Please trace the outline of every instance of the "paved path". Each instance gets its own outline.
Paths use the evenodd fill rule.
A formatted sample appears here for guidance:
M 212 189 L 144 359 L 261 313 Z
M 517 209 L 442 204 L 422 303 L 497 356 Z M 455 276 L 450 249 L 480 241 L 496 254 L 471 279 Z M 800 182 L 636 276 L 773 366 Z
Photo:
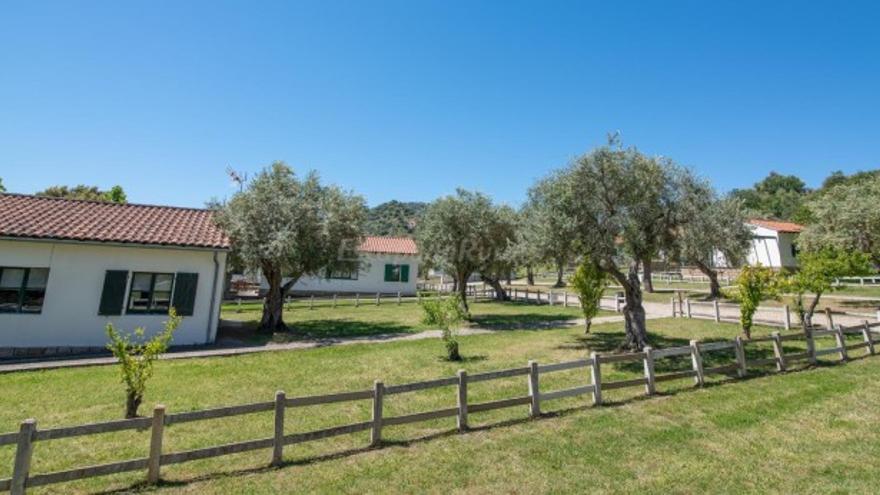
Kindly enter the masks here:
M 440 338 L 441 330 L 428 330 L 416 333 L 406 334 L 397 333 L 357 337 L 314 339 L 285 343 L 268 343 L 264 345 L 251 345 L 225 346 L 207 349 L 171 352 L 162 355 L 159 359 L 165 360 L 231 356 L 265 352 L 285 351 L 339 345 L 378 343 Z M 0 373 L 105 365 L 116 364 L 116 358 L 107 356 L 22 362 L 0 365 Z M 553 321 L 538 324 L 526 328 L 554 328 L 584 326 L 584 319 L 579 320 Z M 512 329 L 492 328 L 463 328 L 456 331 L 460 335 L 472 335 L 504 332 Z M 614 315 L 595 318 L 594 323 L 622 322 L 624 317 Z

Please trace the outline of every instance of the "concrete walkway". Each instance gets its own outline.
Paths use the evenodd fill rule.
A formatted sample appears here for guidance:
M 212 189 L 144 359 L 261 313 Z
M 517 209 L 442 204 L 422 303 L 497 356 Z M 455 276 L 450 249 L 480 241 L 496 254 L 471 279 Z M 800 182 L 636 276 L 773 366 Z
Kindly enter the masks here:
M 258 345 L 223 346 L 214 348 L 185 351 L 171 352 L 161 355 L 159 359 L 166 360 L 232 356 L 257 353 L 296 350 L 339 345 L 366 344 L 441 338 L 442 330 L 428 330 L 422 332 L 407 334 L 384 334 L 356 337 L 314 339 L 285 343 L 270 343 Z M 0 365 L 0 373 L 68 368 L 117 364 L 116 358 L 108 356 L 21 362 Z M 573 327 L 585 325 L 583 319 L 561 321 L 552 321 L 528 327 L 517 327 L 514 329 L 532 329 Z M 464 328 L 457 330 L 457 335 L 473 335 L 505 332 L 513 329 L 493 328 Z M 604 323 L 622 322 L 624 317 L 615 315 L 595 318 L 593 322 L 597 324 Z

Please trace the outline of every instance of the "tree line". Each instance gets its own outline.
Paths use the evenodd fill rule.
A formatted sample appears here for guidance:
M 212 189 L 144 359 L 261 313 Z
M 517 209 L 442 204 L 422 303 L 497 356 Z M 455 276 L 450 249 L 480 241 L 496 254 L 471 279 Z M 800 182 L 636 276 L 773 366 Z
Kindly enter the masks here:
M 582 155 L 533 184 L 524 205 L 517 209 L 496 202 L 483 193 L 461 189 L 428 204 L 417 220 L 415 235 L 424 265 L 444 270 L 455 279 L 464 315 L 469 312 L 466 283 L 474 273 L 494 289 L 498 299 L 508 299 L 503 281 L 518 269 L 527 271 L 547 262 L 556 266 L 558 283 L 563 283 L 563 269 L 575 263 L 580 267 L 578 284 L 602 295 L 588 277 L 600 277 L 622 287 L 626 335 L 623 347 L 639 350 L 648 344 L 643 292 L 651 289 L 650 262 L 659 258 L 699 268 L 709 278 L 711 298 L 722 296 L 716 267 L 721 263 L 736 266 L 744 264 L 753 234 L 745 222 L 754 211 L 742 190 L 720 195 L 705 178 L 667 158 L 649 156 L 612 138 L 609 143 Z M 356 251 L 370 215 L 362 197 L 322 183 L 314 172 L 301 177 L 283 162 L 277 162 L 256 175 L 230 200 L 216 204 L 218 221 L 233 241 L 233 256 L 245 269 L 262 271 L 268 285 L 260 328 L 269 331 L 284 331 L 283 302 L 296 281 L 305 276 L 322 276 L 329 269 L 358 269 L 361 262 Z M 873 206 L 880 197 L 880 178 L 874 173 L 848 177 L 835 177 L 801 203 L 810 221 L 799 245 L 804 257 L 857 251 L 880 266 L 880 210 Z M 755 187 L 757 196 L 777 194 L 771 192 L 792 187 Z M 787 184 L 792 181 L 771 174 L 769 182 Z

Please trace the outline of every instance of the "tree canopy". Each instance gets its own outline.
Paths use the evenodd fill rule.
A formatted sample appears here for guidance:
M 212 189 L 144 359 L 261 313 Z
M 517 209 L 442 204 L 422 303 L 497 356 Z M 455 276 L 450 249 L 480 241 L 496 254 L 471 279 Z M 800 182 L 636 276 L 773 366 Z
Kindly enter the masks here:
M 799 243 L 804 249 L 816 251 L 826 248 L 834 248 L 861 251 L 868 254 L 875 268 L 880 268 L 880 206 L 880 175 L 863 176 L 856 180 L 846 180 L 826 190 L 812 199 L 807 204 L 811 214 L 811 222 L 800 236 Z
M 111 202 L 123 204 L 127 202 L 127 196 L 122 187 L 117 185 L 106 191 L 100 189 L 96 186 L 89 186 L 81 184 L 73 187 L 63 186 L 52 186 L 35 194 L 38 196 L 86 200 Z
M 562 277 L 564 268 L 573 259 L 576 234 L 576 223 L 568 216 L 559 214 L 564 195 L 564 182 L 557 177 L 558 173 L 538 181 L 528 192 L 529 199 L 524 209 L 524 221 L 521 229 L 527 229 L 523 237 L 529 244 L 528 248 L 536 262 L 551 262 L 557 269 L 557 286 L 562 286 L 564 282 Z
M 740 200 L 733 198 L 719 198 L 713 193 L 692 202 L 691 220 L 681 229 L 676 245 L 675 251 L 681 261 L 695 266 L 710 279 L 710 297 L 717 298 L 721 296 L 717 267 L 721 262 L 730 267 L 739 266 L 745 262 L 753 235 L 746 223 L 746 219 Z
M 562 197 L 559 201 L 556 214 L 563 215 L 574 225 L 577 253 L 591 260 L 623 288 L 627 303 L 623 308 L 627 338 L 625 346 L 639 350 L 648 343 L 639 270 L 642 260 L 651 259 L 656 253 L 673 248 L 675 239 L 681 229 L 690 220 L 689 215 L 693 208 L 688 205 L 696 198 L 708 194 L 708 185 L 688 170 L 667 159 L 646 156 L 634 148 L 623 149 L 613 148 L 613 142 L 578 158 L 565 170 L 558 175 Z
M 429 204 L 417 232 L 417 241 L 423 259 L 453 276 L 457 282 L 462 305 L 468 311 L 466 284 L 472 274 L 480 272 L 487 283 L 498 282 L 493 280 L 508 262 L 506 249 L 513 240 L 512 210 L 494 205 L 489 197 L 481 193 L 458 189 L 456 194 L 440 198 Z
M 0 180 L 0 192 L 6 192 L 6 189 L 3 184 L 2 179 L 1 177 Z
M 236 258 L 249 269 L 262 272 L 269 286 L 264 305 L 260 328 L 269 331 L 288 330 L 282 318 L 283 300 L 287 293 L 303 275 L 322 276 L 328 268 L 355 269 L 359 268 L 358 248 L 367 211 L 362 197 L 344 192 L 337 187 L 322 185 L 316 173 L 312 172 L 300 179 L 284 162 L 275 162 L 260 173 L 218 210 L 217 221 L 229 236 Z
M 803 203 L 809 191 L 804 181 L 795 175 L 783 175 L 776 172 L 770 172 L 770 174 L 762 180 L 754 184 L 753 188 L 741 189 L 734 189 L 730 194 L 741 201 L 744 208 L 753 216 L 786 220 L 803 221 L 805 213 L 803 207 Z

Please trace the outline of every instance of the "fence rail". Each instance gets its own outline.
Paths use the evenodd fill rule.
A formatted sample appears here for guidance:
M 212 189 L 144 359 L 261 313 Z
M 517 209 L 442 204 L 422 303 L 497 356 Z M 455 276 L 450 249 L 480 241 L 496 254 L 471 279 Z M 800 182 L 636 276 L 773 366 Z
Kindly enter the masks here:
M 285 446 L 364 431 L 371 431 L 370 445 L 376 447 L 381 445 L 383 427 L 455 417 L 458 431 L 467 431 L 469 414 L 528 405 L 530 417 L 541 416 L 541 402 L 591 394 L 593 405 L 602 405 L 602 391 L 644 386 L 646 396 L 656 394 L 656 383 L 692 378 L 696 386 L 702 386 L 709 375 L 724 374 L 740 378 L 745 377 L 751 368 L 772 365 L 779 371 L 786 371 L 791 363 L 804 360 L 815 363 L 820 356 L 837 354 L 841 362 L 850 359 L 849 351 L 863 350 L 865 356 L 875 355 L 875 335 L 880 324 L 866 321 L 861 325 L 785 335 L 775 332 L 768 337 L 746 340 L 739 337 L 731 341 L 701 342 L 693 339 L 688 346 L 659 349 L 647 348 L 641 353 L 609 354 L 591 353 L 590 358 L 543 365 L 531 360 L 526 366 L 473 374 L 460 370 L 456 376 L 387 386 L 376 380 L 373 389 L 329 394 L 287 398 L 283 391 L 276 392 L 274 401 L 261 402 L 170 414 L 165 414 L 165 407 L 157 404 L 151 418 L 138 418 L 40 430 L 34 418 L 23 421 L 18 432 L 0 434 L 0 445 L 16 445 L 12 478 L 0 480 L 0 490 L 23 495 L 28 488 L 145 469 L 148 483 L 157 483 L 163 466 L 250 451 L 272 449 L 271 464 L 281 464 Z M 128 430 L 147 430 L 151 431 L 148 457 L 120 461 L 47 473 L 31 474 L 30 467 L 35 443 L 72 437 Z M 250 414 L 274 410 L 275 418 L 273 436 L 178 452 L 164 453 L 162 446 L 167 427 L 181 423 Z M 285 409 L 371 399 L 373 407 L 371 420 L 305 432 L 285 433 Z M 455 406 L 392 417 L 384 417 L 383 396 L 453 386 L 457 389 Z M 468 402 L 468 383 L 487 381 L 522 376 L 527 376 L 528 395 L 475 403 Z M 540 374 L 568 371 L 581 368 L 590 368 L 590 383 L 564 389 L 545 391 L 540 388 Z M 643 362 L 644 376 L 614 381 L 602 380 L 602 364 Z M 692 369 L 655 373 L 655 361 L 689 355 Z M 745 346 L 771 342 L 773 346 L 773 358 L 746 359 Z M 703 366 L 706 354 L 732 351 L 731 362 L 707 368 Z M 782 342 L 805 340 L 807 351 L 789 352 L 782 346 Z M 816 340 L 833 337 L 833 347 L 816 349 Z M 846 335 L 862 335 L 863 341 L 856 344 L 846 344 Z

